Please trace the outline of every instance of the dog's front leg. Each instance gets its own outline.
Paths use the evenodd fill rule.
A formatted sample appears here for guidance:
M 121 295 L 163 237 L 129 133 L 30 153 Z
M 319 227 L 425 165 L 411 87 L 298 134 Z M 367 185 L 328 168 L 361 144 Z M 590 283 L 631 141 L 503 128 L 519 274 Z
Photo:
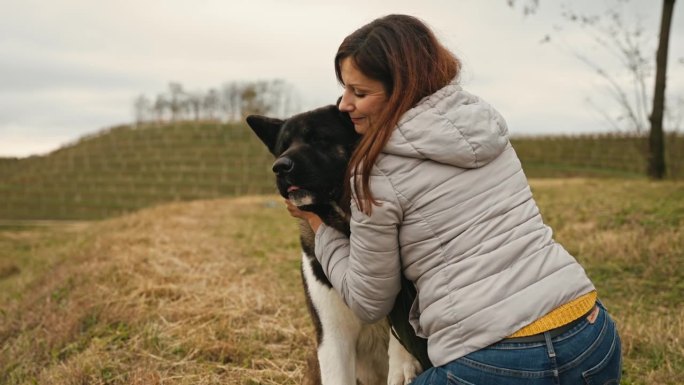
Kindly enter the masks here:
M 319 363 L 322 385 L 356 385 L 357 381 L 356 368 L 356 346 L 362 326 L 361 322 L 345 304 L 340 296 L 334 289 L 317 278 L 312 267 L 313 259 L 303 254 L 302 272 L 314 320 L 319 325 L 317 355 Z
M 420 374 L 423 370 L 418 360 L 413 357 L 396 338 L 390 329 L 390 333 L 388 350 L 389 362 L 389 371 L 387 379 L 388 385 L 407 385 Z
M 321 342 L 318 347 L 318 355 L 321 372 L 322 385 L 356 385 L 357 381 L 356 364 L 356 347 L 362 325 L 345 304 L 339 295 L 332 289 L 328 289 L 323 303 L 316 301 L 315 305 L 318 311 L 323 332 Z
M 342 335 L 334 336 L 329 335 L 323 339 L 322 343 L 318 347 L 318 355 L 321 374 L 322 385 L 357 385 L 356 362 L 356 352 L 354 335 L 347 338 Z

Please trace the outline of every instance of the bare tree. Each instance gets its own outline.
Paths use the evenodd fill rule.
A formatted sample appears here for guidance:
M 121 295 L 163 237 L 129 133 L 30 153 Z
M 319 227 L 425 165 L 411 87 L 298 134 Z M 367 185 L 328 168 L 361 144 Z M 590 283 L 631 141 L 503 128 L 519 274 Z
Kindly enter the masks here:
M 186 102 L 188 107 L 192 114 L 192 118 L 196 121 L 199 121 L 202 110 L 203 105 L 202 104 L 203 98 L 202 91 L 190 93 L 186 94 Z
M 241 106 L 240 110 L 241 116 L 241 120 L 244 120 L 247 116 L 252 114 L 265 115 L 271 110 L 272 106 L 267 104 L 265 95 L 267 90 L 263 83 L 256 82 L 258 83 L 249 83 L 244 85 L 241 90 Z
M 135 122 L 136 126 L 141 124 L 148 120 L 148 116 L 151 108 L 151 103 L 149 99 L 143 94 L 141 94 L 135 99 L 134 104 Z
M 187 105 L 186 100 L 187 96 L 181 84 L 176 82 L 169 82 L 169 91 L 170 97 L 168 101 L 168 105 L 171 112 L 171 121 L 177 121 L 184 111 Z
M 288 84 L 285 84 L 285 89 L 281 97 L 280 104 L 281 102 L 282 113 L 279 115 L 282 117 L 287 117 L 293 115 L 301 110 L 301 102 L 298 95 L 292 86 Z
M 211 120 L 216 120 L 220 104 L 220 98 L 217 90 L 213 88 L 208 91 L 208 92 L 203 98 L 202 103 L 202 107 L 206 115 L 205 114 L 206 119 Z
M 665 94 L 667 62 L 670 30 L 675 0 L 663 0 L 663 7 L 661 19 L 661 25 L 656 62 L 656 77 L 652 112 L 650 118 L 651 128 L 649 138 L 649 142 L 648 173 L 651 178 L 658 179 L 664 179 L 666 169 L 664 153 L 663 117 L 665 108 Z
M 167 108 L 169 104 L 168 100 L 163 95 L 159 94 L 161 95 L 157 95 L 157 97 L 153 106 L 153 109 L 155 113 L 156 117 L 157 123 L 159 123 L 163 122 L 164 118 L 164 113 Z
M 227 121 L 238 121 L 240 118 L 240 107 L 241 93 L 239 85 L 235 82 L 225 83 L 222 89 L 222 96 L 221 108 L 225 115 Z
M 608 82 L 611 97 L 619 105 L 622 112 L 616 119 L 612 119 L 606 112 L 599 110 L 612 127 L 618 128 L 621 122 L 627 122 L 635 133 L 642 133 L 649 129 L 648 166 L 648 175 L 655 179 L 662 179 L 665 174 L 663 120 L 666 108 L 665 97 L 667 58 L 671 22 L 675 0 L 663 0 L 660 32 L 655 67 L 655 84 L 653 96 L 649 96 L 647 83 L 653 74 L 653 62 L 650 55 L 643 47 L 649 45 L 643 41 L 647 35 L 638 23 L 625 23 L 617 6 L 630 0 L 620 0 L 603 15 L 591 15 L 578 13 L 566 8 L 563 15 L 569 21 L 591 29 L 595 41 L 607 51 L 614 54 L 631 75 L 631 86 L 627 87 L 601 66 L 585 55 L 575 50 L 574 55 L 591 67 Z M 539 0 L 527 0 L 523 9 L 525 16 L 536 12 Z M 509 7 L 515 7 L 517 0 L 507 0 Z M 547 36 L 543 41 L 547 42 L 551 39 Z
M 279 117 L 286 117 L 291 115 L 299 109 L 296 94 L 292 86 L 281 79 L 276 79 L 266 83 L 263 83 L 260 92 L 263 99 L 263 104 L 269 108 L 269 114 Z
M 227 121 L 233 122 L 243 120 L 248 114 L 257 114 L 284 117 L 299 111 L 298 97 L 293 87 L 280 78 L 268 81 L 230 82 L 223 85 L 220 92 L 213 88 L 207 92 L 199 91 L 189 93 L 185 91 L 180 83 L 173 82 L 169 83 L 168 92 L 157 95 L 155 102 L 150 108 L 149 103 L 142 95 L 134 101 L 137 121 L 144 121 L 144 111 L 154 112 L 157 121 L 162 123 L 169 114 L 171 121 L 177 121 L 181 119 L 193 119 L 197 121 L 204 117 L 211 120 L 221 119 L 221 113 Z
M 648 111 L 649 97 L 646 83 L 653 73 L 653 65 L 646 55 L 647 47 L 653 43 L 645 32 L 639 19 L 626 21 L 623 8 L 617 3 L 612 7 L 608 8 L 604 14 L 579 14 L 569 9 L 563 10 L 563 17 L 570 22 L 580 25 L 591 37 L 601 51 L 609 54 L 619 62 L 622 71 L 606 70 L 606 63 L 598 64 L 591 54 L 571 48 L 572 54 L 586 65 L 595 71 L 607 84 L 607 91 L 611 100 L 617 104 L 619 111 L 618 116 L 611 116 L 604 108 L 595 105 L 592 98 L 587 98 L 599 113 L 603 116 L 607 124 L 616 130 L 624 129 L 639 134 L 645 133 L 648 128 Z

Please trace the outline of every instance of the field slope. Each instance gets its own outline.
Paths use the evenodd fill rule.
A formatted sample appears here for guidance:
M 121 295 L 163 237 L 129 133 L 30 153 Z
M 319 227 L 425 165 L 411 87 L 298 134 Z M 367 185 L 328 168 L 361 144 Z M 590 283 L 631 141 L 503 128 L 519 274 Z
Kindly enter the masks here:
M 64 220 L 105 219 L 162 203 L 245 195 L 274 193 L 271 168 L 273 158 L 245 123 L 191 122 L 134 126 L 120 126 L 98 132 L 44 156 L 21 158 L 0 158 L 0 220 Z M 640 178 L 645 174 L 646 164 L 643 156 L 646 139 L 632 136 L 603 134 L 597 135 L 538 137 L 513 137 L 512 142 L 529 177 L 607 177 Z M 668 179 L 684 180 L 684 136 L 671 134 L 667 138 Z
M 138 127 L 118 126 L 83 138 L 47 155 L 18 159 L 0 159 L 0 219 L 101 219 L 172 201 L 184 201 L 250 194 L 274 193 L 271 166 L 273 159 L 264 146 L 244 123 L 224 124 L 212 122 L 182 122 L 162 125 L 151 124 Z
M 171 203 L 105 221 L 76 223 L 61 226 L 0 228 L 0 384 L 299 384 L 313 337 L 300 286 L 297 226 L 276 196 L 261 196 Z M 577 256 L 597 285 L 601 298 L 618 320 L 625 355 L 623 384 L 679 384 L 684 374 L 684 182 L 654 183 L 642 180 L 550 179 L 533 181 L 533 189 L 545 217 L 555 231 L 555 237 Z

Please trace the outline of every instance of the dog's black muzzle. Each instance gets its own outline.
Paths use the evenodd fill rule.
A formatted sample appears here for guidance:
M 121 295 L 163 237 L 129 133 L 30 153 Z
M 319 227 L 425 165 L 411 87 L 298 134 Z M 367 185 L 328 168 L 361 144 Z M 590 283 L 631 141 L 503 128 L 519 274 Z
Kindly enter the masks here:
M 287 157 L 280 157 L 275 160 L 272 166 L 272 170 L 276 175 L 280 176 L 284 176 L 288 174 L 293 171 L 295 162 L 291 158 Z

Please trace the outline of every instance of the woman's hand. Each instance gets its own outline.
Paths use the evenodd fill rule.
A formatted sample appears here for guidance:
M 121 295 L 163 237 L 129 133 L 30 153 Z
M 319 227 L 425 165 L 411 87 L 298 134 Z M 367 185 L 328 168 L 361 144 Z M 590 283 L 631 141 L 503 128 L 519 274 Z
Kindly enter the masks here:
M 301 210 L 295 205 L 287 199 L 285 201 L 287 209 L 291 216 L 302 219 L 308 222 L 315 234 L 322 223 L 322 221 L 319 216 L 311 212 Z

